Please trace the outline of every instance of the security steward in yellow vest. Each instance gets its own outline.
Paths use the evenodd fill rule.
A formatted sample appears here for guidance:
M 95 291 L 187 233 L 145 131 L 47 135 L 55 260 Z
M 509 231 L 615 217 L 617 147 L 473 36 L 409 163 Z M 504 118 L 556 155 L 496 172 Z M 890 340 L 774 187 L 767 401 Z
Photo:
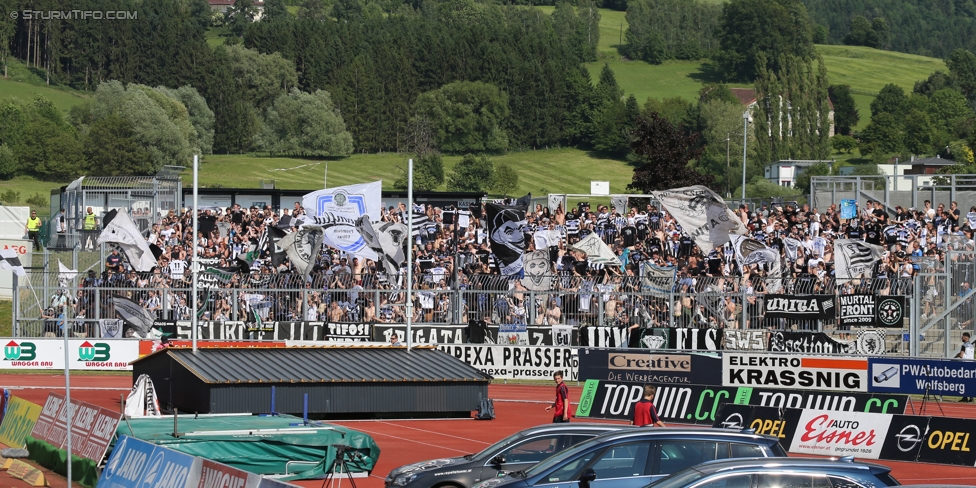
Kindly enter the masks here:
M 98 229 L 97 222 L 92 207 L 88 207 L 86 215 L 84 217 L 83 226 L 82 249 L 89 249 L 89 240 L 91 243 L 91 249 L 94 250 L 96 246 L 97 235 L 96 233 Z
M 41 251 L 41 245 L 39 235 L 42 225 L 41 219 L 37 217 L 36 211 L 31 211 L 31 215 L 27 222 L 26 229 L 27 230 L 29 239 L 33 241 L 34 245 L 34 251 Z

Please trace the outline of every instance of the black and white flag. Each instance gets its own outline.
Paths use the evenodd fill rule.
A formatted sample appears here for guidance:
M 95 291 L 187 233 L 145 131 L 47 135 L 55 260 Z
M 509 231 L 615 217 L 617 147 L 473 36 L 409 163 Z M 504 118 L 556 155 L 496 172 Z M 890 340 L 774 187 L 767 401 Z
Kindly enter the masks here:
M 322 228 L 318 226 L 305 224 L 302 228 L 295 232 L 289 233 L 279 241 L 279 244 L 284 250 L 295 269 L 305 277 L 309 275 L 321 250 L 322 244 L 324 240 L 324 232 Z
M 746 270 L 749 266 L 758 265 L 767 272 L 768 279 L 766 283 L 767 291 L 771 293 L 778 293 L 782 286 L 781 260 L 778 252 L 755 239 L 733 234 L 729 236 L 737 261 L 741 270 Z
M 21 277 L 27 275 L 15 249 L 6 249 L 4 250 L 0 250 L 0 267 L 11 270 L 16 276 Z
M 377 253 L 369 247 L 357 224 L 361 216 L 354 219 L 337 214 L 326 212 L 316 216 L 307 216 L 299 230 L 309 228 L 318 229 L 322 234 L 322 242 L 329 246 L 365 259 L 378 260 Z M 370 216 L 366 216 L 367 221 Z
M 70 281 L 75 278 L 78 274 L 78 270 L 73 270 L 64 265 L 59 258 L 58 262 L 59 266 L 59 273 L 58 277 L 59 281 L 59 286 L 62 288 L 69 288 Z
M 615 209 L 616 213 L 618 213 L 623 216 L 627 215 L 629 209 L 627 208 L 629 200 L 627 196 L 612 196 L 611 199 L 611 204 Z
M 276 268 L 282 264 L 287 260 L 287 254 L 281 244 L 281 240 L 289 234 L 284 230 L 269 226 L 267 227 L 264 235 L 267 236 L 265 242 L 268 250 L 268 254 L 271 258 L 271 265 Z M 259 246 L 258 251 L 263 248 Z
M 146 338 L 155 321 L 155 317 L 139 304 L 125 297 L 114 296 L 111 299 L 117 314 L 127 323 L 131 325 L 139 337 Z
M 99 337 L 103 339 L 121 339 L 122 335 L 123 321 L 120 319 L 99 319 L 99 329 L 100 333 Z
M 653 192 L 653 196 L 660 201 L 662 205 L 677 221 L 688 235 L 692 237 L 703 253 L 709 253 L 712 249 L 728 242 L 730 234 L 745 235 L 747 230 L 740 218 L 731 211 L 721 197 L 705 186 L 697 185 L 689 187 L 680 188 L 657 192 Z
M 622 264 L 619 259 L 607 245 L 595 233 L 589 235 L 569 248 L 580 251 L 587 254 L 587 261 L 593 263 L 619 267 Z
M 524 229 L 526 225 L 526 211 L 524 207 L 506 206 L 489 202 L 486 206 L 487 216 L 487 227 L 491 250 L 497 259 L 500 274 L 507 276 L 521 276 L 523 272 L 523 255 L 527 246 L 527 241 Z
M 374 226 L 369 220 L 367 216 L 362 216 L 356 223 L 358 230 L 365 240 L 367 246 L 377 254 L 379 263 L 383 265 L 386 272 L 389 276 L 395 276 L 405 260 L 404 243 L 407 237 L 407 227 L 402 224 L 391 222 L 380 222 Z
M 884 254 L 884 247 L 857 240 L 847 239 L 839 239 L 834 242 L 835 266 L 835 278 L 842 279 L 872 278 L 875 265 Z
M 548 291 L 552 289 L 554 277 L 548 251 L 534 251 L 524 254 L 524 276 L 521 281 L 522 285 L 527 289 L 533 291 Z
M 99 237 L 99 243 L 116 243 L 128 259 L 131 266 L 138 272 L 147 272 L 157 265 L 157 254 L 150 245 L 126 212 L 115 209 L 106 214 L 102 221 L 106 224 Z
M 676 277 L 676 267 L 673 266 L 663 267 L 658 266 L 646 261 L 641 263 L 641 283 L 643 288 L 650 291 L 652 294 L 663 295 L 671 293 L 674 289 Z
M 791 263 L 796 261 L 798 258 L 798 250 L 802 243 L 797 239 L 790 237 L 786 237 L 783 241 L 784 246 L 787 259 Z

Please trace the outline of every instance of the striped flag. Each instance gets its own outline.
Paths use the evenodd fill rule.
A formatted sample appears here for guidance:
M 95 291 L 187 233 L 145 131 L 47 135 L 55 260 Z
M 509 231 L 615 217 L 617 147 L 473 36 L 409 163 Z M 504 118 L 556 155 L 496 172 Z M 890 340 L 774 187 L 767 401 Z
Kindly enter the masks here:
M 204 271 L 205 274 L 212 276 L 222 283 L 227 284 L 231 282 L 236 271 L 237 270 L 232 271 L 227 268 L 211 267 L 207 267 Z

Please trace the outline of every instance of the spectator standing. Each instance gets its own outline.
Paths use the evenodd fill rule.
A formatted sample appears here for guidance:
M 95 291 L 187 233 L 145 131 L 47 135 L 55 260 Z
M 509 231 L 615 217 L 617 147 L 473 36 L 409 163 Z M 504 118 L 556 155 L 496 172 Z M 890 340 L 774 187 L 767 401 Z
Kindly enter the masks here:
M 562 371 L 557 371 L 553 374 L 553 378 L 556 383 L 556 394 L 555 401 L 552 405 L 545 407 L 547 412 L 553 409 L 553 423 L 569 423 L 569 411 L 570 403 L 568 397 L 568 388 L 563 381 L 563 375 Z
M 28 234 L 28 238 L 33 241 L 34 247 L 34 251 L 40 251 L 41 249 L 39 234 L 42 224 L 41 220 L 37 216 L 36 211 L 32 210 L 29 218 L 26 224 L 26 229 Z
M 964 332 L 962 335 L 962 344 L 960 350 L 955 357 L 955 358 L 973 361 L 974 357 L 974 345 L 971 341 L 971 336 L 969 332 Z M 969 396 L 963 396 L 960 401 L 963 402 L 972 402 L 973 398 Z
M 55 219 L 56 232 L 57 234 L 56 248 L 61 249 L 66 249 L 66 235 L 67 225 L 65 213 L 65 209 L 61 208 Z
M 94 215 L 92 207 L 87 207 L 86 214 L 84 217 L 83 226 L 82 249 L 89 249 L 89 241 L 91 245 L 90 249 L 94 250 L 96 246 L 97 237 L 96 233 L 97 231 L 97 225 L 96 216 Z
M 665 425 L 660 419 L 657 413 L 656 408 L 652 402 L 656 392 L 656 387 L 649 385 L 644 385 L 644 396 L 635 406 L 632 420 L 632 424 L 639 427 L 650 426 L 664 427 Z

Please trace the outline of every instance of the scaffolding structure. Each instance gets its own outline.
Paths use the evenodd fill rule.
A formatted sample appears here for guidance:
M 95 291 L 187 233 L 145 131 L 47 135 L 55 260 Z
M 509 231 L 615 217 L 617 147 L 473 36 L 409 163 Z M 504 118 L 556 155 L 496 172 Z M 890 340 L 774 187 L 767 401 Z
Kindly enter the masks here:
M 143 233 L 148 233 L 152 224 L 172 211 L 180 211 L 182 196 L 182 182 L 180 176 L 184 166 L 165 166 L 154 176 L 80 177 L 64 188 L 60 196 L 60 207 L 65 210 L 66 230 L 64 234 L 53 231 L 49 233 L 47 247 L 57 250 L 69 250 L 78 247 L 85 249 L 90 245 L 94 251 L 95 242 L 81 242 L 93 240 L 93 236 L 84 233 L 84 220 L 88 208 L 92 208 L 99 230 L 105 214 L 113 210 L 126 211 Z M 51 229 L 57 229 L 59 216 L 54 213 L 49 224 Z

